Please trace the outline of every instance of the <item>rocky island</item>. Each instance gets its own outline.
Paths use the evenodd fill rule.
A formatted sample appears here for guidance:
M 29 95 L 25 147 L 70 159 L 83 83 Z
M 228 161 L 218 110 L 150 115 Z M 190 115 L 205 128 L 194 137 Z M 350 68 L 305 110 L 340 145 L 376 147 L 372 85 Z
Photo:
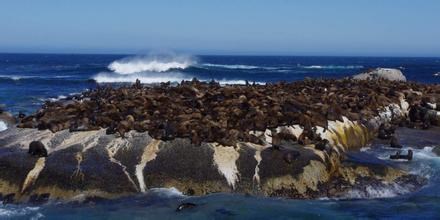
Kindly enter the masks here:
M 426 183 L 426 179 L 384 163 L 364 163 L 353 159 L 350 155 L 379 137 L 393 147 L 400 147 L 393 133 L 397 127 L 416 129 L 435 129 L 440 123 L 440 86 L 407 82 L 400 70 L 378 69 L 351 78 L 341 79 L 309 79 L 293 83 L 282 82 L 262 85 L 251 83 L 243 85 L 220 85 L 216 82 L 183 81 L 175 85 L 167 83 L 147 87 L 139 82 L 129 86 L 113 87 L 104 86 L 58 101 L 46 103 L 40 110 L 29 116 L 19 115 L 17 124 L 0 133 L 0 200 L 11 202 L 45 202 L 49 200 L 71 201 L 98 198 L 110 199 L 144 192 L 152 188 L 175 188 L 187 195 L 201 195 L 219 192 L 226 192 L 265 196 L 308 199 L 323 197 L 342 197 L 350 190 L 366 191 L 370 187 L 403 186 L 414 192 Z

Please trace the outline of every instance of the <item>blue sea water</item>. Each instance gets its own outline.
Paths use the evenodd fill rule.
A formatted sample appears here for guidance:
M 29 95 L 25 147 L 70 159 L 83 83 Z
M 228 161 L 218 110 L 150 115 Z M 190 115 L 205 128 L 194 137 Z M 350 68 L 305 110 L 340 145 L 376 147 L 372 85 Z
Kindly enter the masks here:
M 319 78 L 340 78 L 364 71 L 370 68 L 385 67 L 401 69 L 409 80 L 424 83 L 440 83 L 440 58 L 398 58 L 376 57 L 326 57 L 228 56 L 197 56 L 174 54 L 138 56 L 124 55 L 69 55 L 47 54 L 0 54 L 0 103 L 9 111 L 15 114 L 20 112 L 31 113 L 37 110 L 45 101 L 58 99 L 93 88 L 100 84 L 112 84 L 116 86 L 122 83 L 133 82 L 138 79 L 145 83 L 189 80 L 194 77 L 208 81 L 214 79 L 224 84 L 252 82 L 259 83 L 302 80 L 306 77 Z M 372 188 L 367 196 L 353 192 L 344 199 L 296 200 L 254 197 L 244 195 L 216 194 L 199 197 L 187 197 L 172 189 L 156 189 L 142 195 L 110 201 L 82 204 L 53 203 L 40 206 L 20 205 L 0 205 L 0 219 L 157 219 L 280 219 L 303 218 L 311 219 L 330 218 L 344 219 L 363 218 L 389 218 L 393 219 L 408 218 L 440 218 L 440 159 L 431 152 L 433 146 L 413 146 L 413 141 L 402 142 L 406 148 L 415 149 L 415 159 L 410 164 L 406 163 L 389 161 L 411 172 L 423 175 L 429 179 L 429 184 L 418 192 L 406 193 L 401 188 L 379 189 Z M 379 160 L 386 160 L 386 149 L 373 147 L 365 149 L 366 153 Z M 185 200 L 199 204 L 196 208 L 182 212 L 175 212 L 177 205 Z

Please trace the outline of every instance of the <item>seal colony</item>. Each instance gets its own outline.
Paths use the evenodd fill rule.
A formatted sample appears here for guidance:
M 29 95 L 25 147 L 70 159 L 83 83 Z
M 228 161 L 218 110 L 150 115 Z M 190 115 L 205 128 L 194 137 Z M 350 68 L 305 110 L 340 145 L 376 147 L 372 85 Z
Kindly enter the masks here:
M 239 142 L 262 143 L 254 134 L 256 132 L 288 125 L 300 125 L 304 130 L 298 138 L 281 131 L 272 137 L 273 145 L 282 140 L 292 140 L 304 145 L 315 143 L 321 148 L 325 145 L 316 133 L 315 125 L 327 129 L 329 121 L 344 121 L 342 117 L 345 116 L 352 121 L 366 122 L 384 108 L 392 103 L 399 103 L 404 96 L 410 105 L 409 119 L 402 118 L 394 123 L 403 126 L 420 127 L 427 128 L 431 125 L 439 125 L 437 118 L 428 114 L 428 109 L 440 110 L 440 86 L 382 80 L 306 80 L 301 82 L 258 85 L 231 85 L 221 86 L 215 82 L 205 83 L 195 80 L 185 81 L 175 86 L 165 83 L 152 87 L 143 87 L 139 81 L 135 85 L 116 88 L 108 87 L 101 87 L 78 96 L 71 97 L 69 101 L 47 102 L 40 111 L 33 115 L 24 117 L 17 126 L 21 128 L 37 128 L 41 130 L 48 129 L 53 132 L 69 129 L 71 132 L 97 130 L 105 128 L 107 134 L 116 134 L 122 137 L 131 130 L 142 132 L 147 131 L 153 138 L 165 141 L 177 138 L 190 138 L 192 143 L 199 145 L 203 142 L 215 142 L 228 146 L 234 146 Z M 414 91 L 422 92 L 421 96 Z
M 392 148 L 402 148 L 394 131 L 399 127 L 434 130 L 439 123 L 440 86 L 385 80 L 377 77 L 369 80 L 339 79 L 320 79 L 289 83 L 230 85 L 221 86 L 216 82 L 184 81 L 179 84 L 164 83 L 153 86 L 144 86 L 138 80 L 135 84 L 116 87 L 102 86 L 64 100 L 45 103 L 42 109 L 32 115 L 19 117 L 17 126 L 0 133 L 0 197 L 12 202 L 39 202 L 51 199 L 60 200 L 74 200 L 82 198 L 112 198 L 129 195 L 160 187 L 173 187 L 188 195 L 201 195 L 217 192 L 231 192 L 257 195 L 296 198 L 343 197 L 349 190 L 365 191 L 367 185 L 382 188 L 396 184 L 413 192 L 426 183 L 425 179 L 382 163 L 365 164 L 348 160 L 348 153 L 366 145 L 375 137 L 385 140 Z M 409 155 L 397 153 L 396 159 L 410 159 Z

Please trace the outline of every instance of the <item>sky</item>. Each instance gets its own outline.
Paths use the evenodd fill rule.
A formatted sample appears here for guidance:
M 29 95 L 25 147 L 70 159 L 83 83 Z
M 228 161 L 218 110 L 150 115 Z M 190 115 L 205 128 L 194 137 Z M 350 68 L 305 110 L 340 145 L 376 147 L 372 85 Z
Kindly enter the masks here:
M 139 54 L 155 51 L 169 51 L 196 54 L 271 55 L 376 56 L 440 56 L 440 0 L 434 0 L 159 0 L 155 1 L 127 0 L 2 0 L 0 4 L 0 52 L 25 53 L 132 53 Z

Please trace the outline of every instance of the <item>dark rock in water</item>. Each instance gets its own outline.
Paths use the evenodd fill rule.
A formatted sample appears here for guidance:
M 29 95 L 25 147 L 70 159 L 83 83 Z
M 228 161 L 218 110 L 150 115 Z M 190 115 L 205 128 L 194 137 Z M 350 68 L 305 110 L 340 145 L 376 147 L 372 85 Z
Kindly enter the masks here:
M 402 148 L 402 146 L 399 142 L 397 138 L 394 136 L 391 137 L 390 146 L 392 148 Z
M 390 155 L 390 159 L 396 160 L 397 159 L 404 159 L 409 161 L 412 160 L 413 156 L 413 152 L 412 150 L 408 150 L 408 154 L 407 155 L 403 155 L 399 152 L 401 151 L 396 152 L 396 154 L 392 155 Z
M 43 143 L 40 142 L 42 141 L 33 141 L 29 144 L 29 148 L 28 153 L 32 155 L 32 156 L 43 157 L 47 157 L 48 155 L 47 151 Z
M 39 194 L 41 195 L 35 194 L 29 197 L 29 203 L 35 204 L 37 205 L 46 203 L 49 199 L 50 195 L 49 193 L 45 193 L 43 194 Z
M 3 204 L 9 204 L 14 202 L 15 194 L 16 193 L 11 193 L 9 194 L 8 194 L 4 196 L 1 198 L 0 199 L 1 199 Z
M 388 124 L 381 124 L 379 128 L 378 134 L 378 138 L 381 139 L 385 139 L 383 140 L 389 139 L 391 138 L 395 131 L 395 129 L 392 125 Z
M 440 156 L 440 146 L 437 146 L 433 148 L 432 152 L 434 153 L 438 156 Z
M 183 203 L 178 206 L 176 210 L 176 211 L 180 212 L 178 211 L 183 211 L 183 210 L 195 208 L 197 206 L 196 204 L 187 202 L 188 203 Z

